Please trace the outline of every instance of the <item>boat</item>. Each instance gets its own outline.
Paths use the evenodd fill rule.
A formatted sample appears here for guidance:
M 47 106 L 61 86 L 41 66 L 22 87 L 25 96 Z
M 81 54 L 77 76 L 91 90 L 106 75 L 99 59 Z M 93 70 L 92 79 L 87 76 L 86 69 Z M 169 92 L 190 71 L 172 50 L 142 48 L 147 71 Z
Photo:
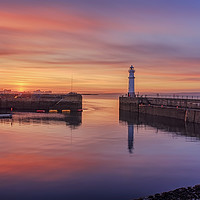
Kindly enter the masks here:
M 0 118 L 12 118 L 12 114 L 7 113 L 5 114 L 0 114 Z

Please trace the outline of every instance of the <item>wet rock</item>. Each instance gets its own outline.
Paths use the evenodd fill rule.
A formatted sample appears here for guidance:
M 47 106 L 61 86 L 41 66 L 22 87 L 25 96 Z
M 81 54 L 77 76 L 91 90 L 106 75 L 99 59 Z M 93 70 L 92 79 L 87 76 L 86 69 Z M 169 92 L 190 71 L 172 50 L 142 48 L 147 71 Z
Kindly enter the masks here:
M 200 185 L 195 185 L 194 187 L 180 188 L 176 189 L 172 191 L 166 192 L 164 192 L 160 194 L 157 193 L 157 194 L 142 198 L 136 199 L 134 200 L 200 200 Z

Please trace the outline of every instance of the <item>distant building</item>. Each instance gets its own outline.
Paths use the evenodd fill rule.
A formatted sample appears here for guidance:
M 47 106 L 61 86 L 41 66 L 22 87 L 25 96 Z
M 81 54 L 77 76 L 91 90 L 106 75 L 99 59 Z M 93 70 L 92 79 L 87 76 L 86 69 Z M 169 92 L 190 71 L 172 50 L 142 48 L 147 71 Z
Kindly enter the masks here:
M 45 94 L 52 94 L 52 91 L 44 91 Z
M 37 91 L 33 91 L 33 94 L 52 94 L 52 91 L 47 91 L 35 90 Z
M 41 91 L 39 90 L 35 90 L 37 91 L 33 91 L 33 94 L 41 94 Z
M 12 92 L 12 90 L 8 89 L 10 90 L 4 89 L 3 92 L 5 94 L 11 94 Z

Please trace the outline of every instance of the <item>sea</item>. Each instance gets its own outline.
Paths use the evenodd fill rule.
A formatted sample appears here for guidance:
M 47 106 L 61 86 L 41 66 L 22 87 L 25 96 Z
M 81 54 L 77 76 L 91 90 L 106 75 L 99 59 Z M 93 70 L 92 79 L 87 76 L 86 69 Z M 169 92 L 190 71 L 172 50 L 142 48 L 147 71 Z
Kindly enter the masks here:
M 83 112 L 59 114 L 60 113 L 14 113 L 12 119 L 0 119 L 0 199 L 11 200 L 41 200 L 81 200 L 128 200 L 175 189 L 180 187 L 193 186 L 200 183 L 200 125 L 194 124 L 186 124 L 182 121 L 173 120 L 149 116 L 143 116 L 132 113 L 119 111 L 118 95 L 83 95 Z

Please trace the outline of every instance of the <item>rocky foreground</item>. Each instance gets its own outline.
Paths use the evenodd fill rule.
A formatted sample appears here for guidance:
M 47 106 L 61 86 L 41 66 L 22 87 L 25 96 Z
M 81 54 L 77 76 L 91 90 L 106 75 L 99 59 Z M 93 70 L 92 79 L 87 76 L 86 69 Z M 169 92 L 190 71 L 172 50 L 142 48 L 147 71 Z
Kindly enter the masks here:
M 157 194 L 150 196 L 142 198 L 134 199 L 137 200 L 200 200 L 200 185 L 197 185 L 193 187 L 184 188 L 180 188 L 172 191 L 166 192 L 160 193 L 162 194 Z

